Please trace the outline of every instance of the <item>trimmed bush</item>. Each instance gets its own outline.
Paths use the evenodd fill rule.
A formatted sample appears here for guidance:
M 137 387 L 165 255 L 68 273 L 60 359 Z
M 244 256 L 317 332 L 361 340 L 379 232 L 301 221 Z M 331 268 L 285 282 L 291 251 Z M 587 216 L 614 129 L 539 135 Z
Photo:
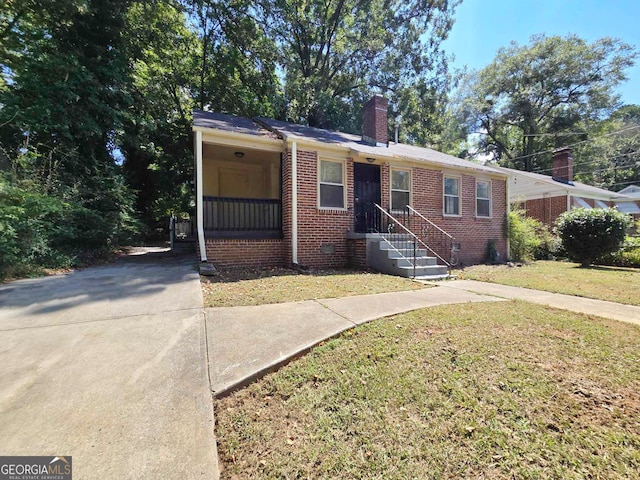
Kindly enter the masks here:
M 585 267 L 591 264 L 597 259 L 620 249 L 624 241 L 626 231 L 631 223 L 630 217 L 613 208 L 601 209 L 587 209 L 579 208 L 564 213 L 557 219 L 556 230 L 562 242 L 564 250 L 569 258 Z

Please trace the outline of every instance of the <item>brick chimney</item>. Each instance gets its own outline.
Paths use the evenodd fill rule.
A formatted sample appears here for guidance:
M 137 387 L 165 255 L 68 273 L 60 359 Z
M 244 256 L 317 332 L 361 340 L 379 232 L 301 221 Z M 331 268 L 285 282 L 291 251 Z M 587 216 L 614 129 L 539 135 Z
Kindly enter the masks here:
M 362 137 L 364 142 L 372 145 L 383 146 L 388 146 L 388 119 L 387 115 L 388 105 L 388 100 L 380 95 L 374 95 L 364 106 L 362 112 L 363 119 L 362 130 Z
M 567 147 L 554 149 L 552 164 L 552 179 L 565 183 L 569 183 L 573 181 L 573 164 L 572 149 Z

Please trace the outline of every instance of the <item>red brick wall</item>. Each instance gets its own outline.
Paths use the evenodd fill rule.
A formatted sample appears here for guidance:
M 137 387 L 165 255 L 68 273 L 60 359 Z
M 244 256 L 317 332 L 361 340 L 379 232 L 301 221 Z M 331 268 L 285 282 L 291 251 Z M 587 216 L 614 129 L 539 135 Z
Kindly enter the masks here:
M 279 239 L 255 240 L 223 239 L 207 239 L 205 244 L 208 261 L 212 263 L 216 266 L 227 267 L 236 267 L 250 266 L 254 267 L 263 266 L 281 266 L 286 265 L 285 245 L 283 240 Z
M 559 197 L 540 198 L 542 199 L 528 200 L 525 203 L 525 211 L 527 216 L 534 218 L 547 225 L 552 226 L 560 214 L 566 211 L 567 207 L 567 196 L 557 196 Z
M 317 152 L 298 150 L 297 155 L 298 183 L 298 261 L 299 265 L 309 267 L 344 267 L 347 263 L 347 256 L 346 233 L 353 227 L 353 163 L 351 159 L 347 159 L 346 168 L 347 210 L 322 210 L 318 208 L 318 171 L 318 157 Z
M 573 181 L 573 163 L 572 150 L 569 148 L 556 149 L 553 153 L 552 166 L 552 177 L 566 181 Z
M 460 261 L 464 266 L 484 262 L 489 240 L 495 240 L 497 249 L 501 260 L 506 259 L 506 234 L 504 228 L 504 220 L 506 213 L 506 180 L 491 179 L 492 211 L 492 218 L 476 218 L 476 180 L 474 176 L 468 175 L 459 175 L 461 183 L 460 217 L 451 217 L 443 215 L 443 180 L 444 174 L 440 171 L 423 168 L 413 168 L 412 172 L 413 186 L 412 206 L 434 223 L 453 236 L 460 245 Z
M 370 141 L 374 143 L 387 143 L 388 139 L 388 101 L 386 98 L 376 95 L 369 100 L 363 107 L 363 118 L 362 133 L 366 141 Z
M 390 208 L 390 167 L 388 163 L 381 164 L 381 205 L 387 212 Z
M 441 171 L 413 167 L 412 172 L 412 201 L 414 207 L 433 222 L 455 237 L 461 246 L 460 261 L 466 265 L 481 263 L 485 258 L 488 240 L 494 240 L 501 259 L 506 259 L 506 249 L 507 245 L 504 228 L 504 220 L 506 213 L 506 181 L 492 179 L 492 219 L 476 218 L 475 177 L 470 175 L 461 175 L 461 217 L 444 217 L 443 212 L 443 175 Z M 347 248 L 346 233 L 353 228 L 353 163 L 349 159 L 347 163 L 347 211 L 325 211 L 317 209 L 317 156 L 315 152 L 298 151 L 298 256 L 300 265 L 314 267 L 326 267 L 343 266 L 349 263 L 350 253 L 359 256 L 350 262 L 356 266 L 363 266 L 363 255 L 357 245 Z M 381 184 L 382 206 L 388 209 L 390 200 L 390 167 L 386 163 L 381 165 Z M 335 254 L 322 253 L 321 247 L 328 244 L 335 246 Z
M 347 250 L 348 266 L 353 268 L 366 269 L 367 265 L 366 238 L 360 239 L 347 239 Z
M 297 150 L 298 186 L 298 263 L 302 266 L 320 268 L 343 267 L 350 263 L 360 267 L 366 264 L 364 241 L 347 241 L 346 234 L 353 229 L 353 160 L 348 158 L 346 165 L 347 210 L 319 210 L 318 205 L 317 167 L 318 163 L 317 153 L 313 151 Z M 412 202 L 414 207 L 433 222 L 454 236 L 461 245 L 460 260 L 466 266 L 484 261 L 488 240 L 493 239 L 502 260 L 506 258 L 506 243 L 504 227 L 506 185 L 504 180 L 492 179 L 492 219 L 475 218 L 475 177 L 471 175 L 461 175 L 461 217 L 443 217 L 443 173 L 437 170 L 413 167 L 412 172 Z M 282 166 L 283 240 L 207 240 L 207 253 L 213 263 L 220 265 L 288 265 L 292 263 L 291 242 L 291 225 L 292 185 L 290 152 L 284 152 Z M 390 200 L 389 179 L 390 166 L 386 163 L 381 165 L 381 184 L 382 206 L 388 209 Z

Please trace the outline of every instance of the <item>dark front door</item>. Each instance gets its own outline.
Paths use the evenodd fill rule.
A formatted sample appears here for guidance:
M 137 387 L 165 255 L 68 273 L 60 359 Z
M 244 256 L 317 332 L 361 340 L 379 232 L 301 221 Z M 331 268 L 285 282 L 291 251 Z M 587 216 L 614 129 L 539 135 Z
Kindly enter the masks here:
M 380 217 L 380 213 L 374 204 L 381 204 L 381 188 L 380 167 L 377 165 L 373 165 L 361 163 L 354 163 L 354 228 L 355 232 L 364 233 L 379 231 Z

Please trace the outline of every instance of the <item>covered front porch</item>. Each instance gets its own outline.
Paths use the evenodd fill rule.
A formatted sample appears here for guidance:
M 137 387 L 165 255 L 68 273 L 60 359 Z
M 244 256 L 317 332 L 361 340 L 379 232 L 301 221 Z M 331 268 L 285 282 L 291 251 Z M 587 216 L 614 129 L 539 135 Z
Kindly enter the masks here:
M 202 173 L 203 191 L 202 201 L 203 209 L 203 226 L 206 238 L 236 238 L 249 239 L 282 238 L 281 165 L 280 153 L 256 149 L 224 146 L 204 142 L 203 147 L 203 169 Z

